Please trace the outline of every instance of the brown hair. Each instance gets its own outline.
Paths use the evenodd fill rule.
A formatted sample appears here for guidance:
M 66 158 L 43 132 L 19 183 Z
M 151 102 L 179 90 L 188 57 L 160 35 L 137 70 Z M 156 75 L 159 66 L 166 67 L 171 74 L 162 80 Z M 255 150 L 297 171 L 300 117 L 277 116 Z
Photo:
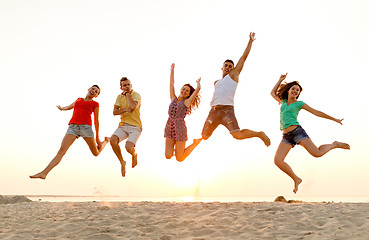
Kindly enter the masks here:
M 120 81 L 120 83 L 123 81 L 128 81 L 126 80 L 131 81 L 126 77 L 122 77 Z
M 191 114 L 193 110 L 197 109 L 199 105 L 201 100 L 200 100 L 201 98 L 199 94 L 197 94 L 197 95 L 194 99 L 189 107 L 187 114 Z M 188 97 L 186 98 L 188 98 L 192 95 L 195 90 L 190 84 L 186 84 L 182 87 L 185 87 L 186 86 L 190 88 L 190 92 Z
M 302 90 L 302 88 L 298 81 L 293 81 L 293 82 L 281 84 L 278 89 L 277 92 L 277 97 L 281 100 L 288 100 L 288 92 L 291 87 L 295 85 L 298 85 L 300 89 L 300 93 L 299 94 L 296 98 L 297 100 Z

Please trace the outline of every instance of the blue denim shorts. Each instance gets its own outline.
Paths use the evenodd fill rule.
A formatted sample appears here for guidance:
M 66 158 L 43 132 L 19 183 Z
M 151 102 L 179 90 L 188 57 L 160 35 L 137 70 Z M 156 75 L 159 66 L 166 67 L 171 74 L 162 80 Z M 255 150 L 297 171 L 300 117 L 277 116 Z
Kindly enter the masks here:
M 79 137 L 94 137 L 94 132 L 93 134 L 92 128 L 90 125 L 86 124 L 70 124 L 69 126 L 66 134 L 69 134 L 74 135 L 78 138 Z
M 301 126 L 298 126 L 298 127 L 291 131 L 287 133 L 283 133 L 283 138 L 281 142 L 294 146 L 297 144 L 299 144 L 301 140 L 308 138 L 310 138 L 309 137 L 305 131 Z

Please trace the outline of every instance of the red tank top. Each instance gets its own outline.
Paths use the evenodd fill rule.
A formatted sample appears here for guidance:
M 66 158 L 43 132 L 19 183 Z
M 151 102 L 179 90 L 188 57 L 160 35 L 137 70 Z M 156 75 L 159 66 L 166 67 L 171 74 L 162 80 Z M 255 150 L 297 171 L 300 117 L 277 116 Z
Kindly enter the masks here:
M 73 114 L 69 124 L 87 124 L 91 126 L 92 126 L 92 124 L 91 115 L 95 108 L 99 107 L 99 103 L 94 101 L 86 101 L 82 98 L 78 98 L 75 103 L 74 108 Z

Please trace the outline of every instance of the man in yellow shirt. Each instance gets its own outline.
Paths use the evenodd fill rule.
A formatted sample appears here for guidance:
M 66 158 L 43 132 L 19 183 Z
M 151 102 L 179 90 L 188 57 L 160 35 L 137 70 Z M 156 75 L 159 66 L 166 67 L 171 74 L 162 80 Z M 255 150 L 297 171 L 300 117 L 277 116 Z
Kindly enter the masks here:
M 113 150 L 121 164 L 121 173 L 124 178 L 126 171 L 125 169 L 126 163 L 123 158 L 119 144 L 122 140 L 127 139 L 125 146 L 127 152 L 132 155 L 132 169 L 137 165 L 137 154 L 135 150 L 135 146 L 138 139 L 141 133 L 142 129 L 142 123 L 140 117 L 140 113 L 141 99 L 140 95 L 136 92 L 132 90 L 132 85 L 129 79 L 124 76 L 120 81 L 121 90 L 123 91 L 117 98 L 114 106 L 113 115 L 121 115 L 121 121 L 118 127 L 111 137 L 110 142 Z

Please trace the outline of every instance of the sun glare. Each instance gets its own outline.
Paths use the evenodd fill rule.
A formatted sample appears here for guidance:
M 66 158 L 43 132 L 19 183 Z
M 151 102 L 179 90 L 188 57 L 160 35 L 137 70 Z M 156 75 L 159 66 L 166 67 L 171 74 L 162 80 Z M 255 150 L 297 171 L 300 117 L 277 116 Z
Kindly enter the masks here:
M 193 196 L 185 196 L 182 198 L 183 202 L 193 202 L 195 199 L 195 197 Z

